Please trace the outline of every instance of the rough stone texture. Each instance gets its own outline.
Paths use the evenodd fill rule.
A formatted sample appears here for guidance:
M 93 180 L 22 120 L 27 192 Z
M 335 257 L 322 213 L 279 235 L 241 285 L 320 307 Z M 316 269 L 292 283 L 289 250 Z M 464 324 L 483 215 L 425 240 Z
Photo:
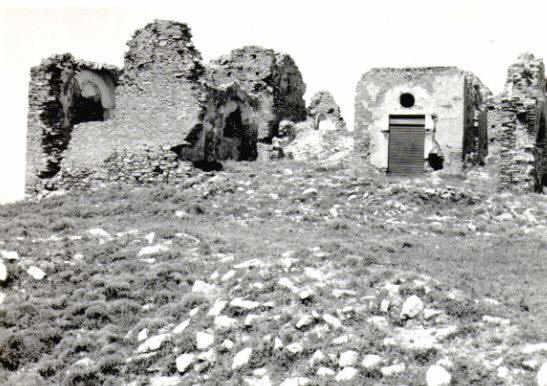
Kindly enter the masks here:
M 252 160 L 257 158 L 256 140 L 258 131 L 256 113 L 259 101 L 234 83 L 211 87 L 203 82 L 204 68 L 201 63 L 201 56 L 192 43 L 190 29 L 183 23 L 157 20 L 135 32 L 128 45 L 122 76 L 118 80 L 117 69 L 76 61 L 69 55 L 54 57 L 33 70 L 30 93 L 29 140 L 27 179 L 27 191 L 76 187 L 83 188 L 111 181 L 138 183 L 172 181 L 184 176 L 179 167 L 180 161 L 209 162 L 229 159 Z M 102 104 L 101 117 L 80 113 L 86 106 L 78 103 L 81 94 L 86 98 Z M 99 82 L 98 77 L 105 74 L 112 78 L 110 82 Z
M 473 76 L 454 67 L 426 67 L 422 68 L 375 68 L 363 75 L 356 88 L 355 111 L 355 151 L 377 168 L 388 171 L 389 116 L 395 114 L 408 115 L 417 114 L 426 116 L 425 126 L 424 171 L 428 166 L 427 161 L 431 154 L 443 160 L 443 168 L 454 171 L 461 170 L 465 163 L 478 164 L 482 163 L 486 146 L 482 141 L 486 138 L 485 127 L 485 117 L 479 113 L 483 97 L 487 97 L 488 93 L 482 84 Z M 411 93 L 416 100 L 413 107 L 402 107 L 399 97 L 404 93 Z
M 258 131 L 258 140 L 268 142 L 278 133 L 278 125 L 284 118 L 297 122 L 305 119 L 306 115 L 305 103 L 303 97 L 306 88 L 299 70 L 292 58 L 288 55 L 271 50 L 256 46 L 246 46 L 232 51 L 231 53 L 214 60 L 208 65 L 206 79 L 209 84 L 215 87 L 227 83 L 238 82 L 244 91 L 258 99 L 257 113 Z
M 330 162 L 340 160 L 349 155 L 353 148 L 353 137 L 345 129 L 341 129 L 337 126 L 338 120 L 332 121 L 330 117 L 323 118 L 316 123 L 311 117 L 306 121 L 295 124 L 290 131 L 289 140 L 284 137 L 278 137 L 274 139 L 273 148 L 274 151 L 280 149 L 284 157 L 300 161 L 309 161 L 313 160 Z
M 346 124 L 340 112 L 340 108 L 334 99 L 331 93 L 327 91 L 319 91 L 312 96 L 307 110 L 308 116 L 313 119 L 317 126 L 319 122 L 327 118 L 333 122 L 339 130 L 343 131 L 347 130 Z
M 547 182 L 547 147 L 545 123 L 545 68 L 542 60 L 535 57 L 531 54 L 524 54 L 519 56 L 518 61 L 509 67 L 504 91 L 488 103 L 489 113 L 492 117 L 489 130 L 491 152 L 493 157 L 492 161 L 498 164 L 500 188 L 527 191 L 542 191 Z
M 108 118 L 115 105 L 114 96 L 114 90 L 118 80 L 119 71 L 116 67 L 112 66 L 77 60 L 70 54 L 63 54 L 53 56 L 42 61 L 40 65 L 32 68 L 30 72 L 26 162 L 26 189 L 28 193 L 43 189 L 42 180 L 52 177 L 59 171 L 63 153 L 71 140 L 73 126 L 90 115 L 99 120 Z M 102 108 L 102 117 L 99 111 L 98 107 Z

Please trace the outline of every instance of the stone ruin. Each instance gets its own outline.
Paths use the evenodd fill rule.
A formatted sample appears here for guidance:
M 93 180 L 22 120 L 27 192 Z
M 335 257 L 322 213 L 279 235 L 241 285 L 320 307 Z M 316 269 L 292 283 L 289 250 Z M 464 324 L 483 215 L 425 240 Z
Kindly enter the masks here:
M 543 61 L 530 54 L 519 55 L 518 61 L 510 66 L 507 73 L 507 79 L 503 92 L 488 102 L 489 132 L 492 162 L 496 163 L 499 167 L 500 186 L 505 189 L 509 189 L 525 191 L 541 191 L 547 183 L 547 146 L 545 122 L 546 108 L 546 93 L 545 70 Z
M 364 74 L 357 86 L 355 104 L 355 144 L 356 152 L 369 160 L 372 165 L 381 170 L 395 174 L 421 173 L 425 170 L 460 170 L 467 164 L 478 165 L 483 164 L 486 151 L 486 123 L 479 87 L 483 86 L 475 77 L 454 67 L 425 67 L 423 68 L 375 68 Z
M 176 183 L 191 174 L 191 165 L 204 167 L 225 160 L 268 160 L 286 157 L 298 160 L 338 161 L 351 155 L 353 160 L 359 157 L 382 171 L 394 174 L 422 173 L 439 170 L 454 172 L 493 164 L 501 189 L 542 191 L 547 182 L 547 141 L 545 137 L 545 74 L 542 60 L 526 54 L 510 67 L 504 92 L 495 98 L 475 75 L 452 67 L 396 68 L 375 68 L 363 75 L 356 88 L 354 131 L 350 133 L 332 95 L 326 91 L 315 93 L 307 109 L 303 98 L 306 88 L 299 70 L 291 56 L 255 46 L 245 46 L 204 65 L 187 25 L 170 21 L 156 20 L 134 33 L 128 44 L 123 68 L 79 60 L 68 54 L 50 56 L 31 70 L 27 140 L 26 193 L 57 189 L 88 188 L 110 182 L 141 184 L 162 182 Z
M 301 120 L 307 118 L 304 99 L 305 86 L 300 73 L 290 56 L 258 47 L 244 47 L 205 66 L 199 52 L 192 43 L 190 29 L 183 23 L 157 20 L 134 33 L 129 42 L 123 69 L 76 60 L 69 54 L 52 56 L 31 70 L 27 148 L 26 191 L 31 193 L 46 189 L 85 188 L 113 181 L 136 183 L 175 182 L 186 175 L 188 162 L 209 163 L 230 159 L 239 160 L 254 160 L 258 157 L 257 142 L 272 142 L 281 119 Z
M 395 174 L 411 174 L 444 169 L 449 172 L 456 172 L 479 166 L 491 165 L 500 189 L 541 192 L 547 183 L 547 147 L 545 136 L 545 100 L 546 88 L 544 62 L 530 54 L 523 54 L 509 69 L 504 91 L 495 98 L 474 74 L 451 67 L 397 68 L 375 68 L 363 75 L 356 88 L 354 141 L 355 154 L 367 160 L 373 166 L 384 172 Z

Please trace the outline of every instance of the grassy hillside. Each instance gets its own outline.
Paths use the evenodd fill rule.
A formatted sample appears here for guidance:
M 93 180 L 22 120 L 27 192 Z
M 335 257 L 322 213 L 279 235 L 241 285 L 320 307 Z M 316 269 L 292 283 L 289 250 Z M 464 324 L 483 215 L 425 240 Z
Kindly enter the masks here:
M 540 365 L 547 360 L 547 348 L 532 345 L 547 341 L 547 197 L 535 194 L 519 196 L 495 193 L 488 178 L 457 176 L 416 180 L 394 179 L 349 167 L 325 167 L 281 162 L 273 164 L 247 163 L 228 164 L 223 172 L 198 173 L 181 185 L 130 189 L 114 185 L 91 192 L 65 194 L 0 207 L 0 250 L 8 278 L 0 283 L 0 292 L 4 298 L 0 308 L 0 383 L 10 385 L 71 384 L 238 384 L 334 384 L 425 384 L 427 369 L 437 362 L 452 375 L 452 384 L 532 384 Z

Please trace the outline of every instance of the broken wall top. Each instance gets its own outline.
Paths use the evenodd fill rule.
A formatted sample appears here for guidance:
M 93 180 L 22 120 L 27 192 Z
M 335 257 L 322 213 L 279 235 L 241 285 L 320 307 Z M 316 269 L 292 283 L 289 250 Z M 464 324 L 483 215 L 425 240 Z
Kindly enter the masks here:
M 295 121 L 305 120 L 306 115 L 305 102 L 303 98 L 306 88 L 299 70 L 294 61 L 289 55 L 277 52 L 257 46 L 246 46 L 241 48 L 233 50 L 227 55 L 222 56 L 212 61 L 207 67 L 206 82 L 214 87 L 235 82 L 239 83 L 244 91 L 258 98 L 260 107 L 258 112 L 259 140 L 268 140 L 277 135 L 278 125 L 281 120 L 288 119 Z
M 508 99 L 517 98 L 524 100 L 531 98 L 538 100 L 545 100 L 545 68 L 542 58 L 535 58 L 533 54 L 529 53 L 524 53 L 519 56 L 516 62 L 510 65 L 507 72 L 507 77 L 504 89 L 500 96 L 500 99 Z
M 127 45 L 129 49 L 125 54 L 123 84 L 131 83 L 144 74 L 148 76 L 183 78 L 195 80 L 203 74 L 203 67 L 201 63 L 201 55 L 192 42 L 192 35 L 189 28 L 186 24 L 167 20 L 155 20 L 143 28 L 136 31 Z

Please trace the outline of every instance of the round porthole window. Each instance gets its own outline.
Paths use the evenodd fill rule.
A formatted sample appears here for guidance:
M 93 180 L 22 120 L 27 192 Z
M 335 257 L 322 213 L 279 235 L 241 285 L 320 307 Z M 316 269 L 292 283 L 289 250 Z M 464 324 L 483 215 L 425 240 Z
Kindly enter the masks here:
M 413 95 L 409 93 L 402 93 L 400 97 L 400 103 L 403 107 L 408 108 L 413 107 L 415 103 L 415 99 Z

